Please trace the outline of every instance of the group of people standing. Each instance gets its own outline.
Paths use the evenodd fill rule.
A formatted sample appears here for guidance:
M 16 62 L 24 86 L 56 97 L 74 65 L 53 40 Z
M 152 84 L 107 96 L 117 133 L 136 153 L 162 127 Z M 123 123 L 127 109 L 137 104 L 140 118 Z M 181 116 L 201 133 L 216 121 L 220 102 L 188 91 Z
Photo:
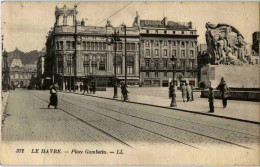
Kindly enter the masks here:
M 189 84 L 185 83 L 181 83 L 181 89 L 183 101 L 184 102 L 194 101 L 193 92 L 193 87 L 191 83 Z
M 80 87 L 80 91 L 84 90 L 83 91 L 83 95 L 86 91 L 88 95 L 90 93 L 91 95 L 91 93 L 95 94 L 96 90 L 96 88 L 95 83 L 89 84 L 87 83 L 83 85 L 81 83 Z

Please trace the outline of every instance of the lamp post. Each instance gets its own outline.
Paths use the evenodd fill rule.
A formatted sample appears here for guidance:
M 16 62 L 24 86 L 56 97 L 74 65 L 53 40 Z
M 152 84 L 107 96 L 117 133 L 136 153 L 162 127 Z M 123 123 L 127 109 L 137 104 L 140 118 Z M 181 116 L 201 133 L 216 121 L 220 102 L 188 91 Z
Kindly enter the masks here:
M 127 85 L 127 50 L 126 45 L 127 47 L 126 38 L 126 25 L 124 24 L 121 25 L 124 27 L 124 32 L 125 32 L 124 36 L 125 40 L 125 85 Z
M 176 101 L 175 86 L 174 80 L 175 76 L 175 64 L 176 58 L 174 57 L 171 58 L 172 61 L 173 71 L 172 70 L 173 74 L 173 80 L 172 78 L 173 88 L 172 97 L 170 107 L 177 107 Z
M 75 46 L 74 56 L 74 60 L 73 58 L 74 62 L 74 76 L 73 89 L 74 93 L 76 91 L 75 86 L 77 71 L 77 43 L 81 41 L 78 41 L 77 26 L 77 17 L 76 19 L 77 11 L 77 6 L 75 3 L 74 8 L 74 13 L 75 11 L 74 16 L 75 31 L 74 38 L 75 36 L 75 41 L 74 46 L 75 44 L 74 48 Z
M 118 98 L 117 93 L 117 81 L 116 72 L 116 68 L 117 60 L 116 59 L 117 55 L 116 57 L 117 46 L 117 42 L 121 41 L 119 37 L 119 33 L 118 31 L 117 33 L 115 29 L 113 35 L 112 33 L 111 43 L 114 44 L 114 49 L 115 53 L 114 58 L 114 75 L 115 73 L 114 79 L 114 83 L 115 81 L 114 86 L 114 94 L 113 98 Z

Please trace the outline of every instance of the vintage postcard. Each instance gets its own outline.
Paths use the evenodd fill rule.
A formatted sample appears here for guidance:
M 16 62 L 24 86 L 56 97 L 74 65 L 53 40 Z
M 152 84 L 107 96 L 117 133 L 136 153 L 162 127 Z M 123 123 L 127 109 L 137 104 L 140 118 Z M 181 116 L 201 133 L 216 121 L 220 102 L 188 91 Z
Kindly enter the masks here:
M 0 165 L 157 165 L 260 165 L 260 106 L 259 59 L 260 23 L 259 2 L 164 2 L 146 1 L 93 2 L 83 1 L 73 2 L 63 1 L 14 2 L 2 1 L 1 6 L 1 36 L 2 40 L 1 53 L 1 126 Z

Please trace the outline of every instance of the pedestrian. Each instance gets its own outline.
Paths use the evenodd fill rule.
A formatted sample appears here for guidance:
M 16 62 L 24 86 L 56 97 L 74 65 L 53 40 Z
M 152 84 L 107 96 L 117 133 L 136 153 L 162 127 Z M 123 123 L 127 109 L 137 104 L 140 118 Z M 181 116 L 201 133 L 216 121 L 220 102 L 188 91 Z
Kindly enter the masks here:
M 191 83 L 191 101 L 194 101 L 193 90 L 193 85 Z
M 191 101 L 191 85 L 186 83 L 186 88 L 187 86 L 186 90 L 187 88 L 187 102 L 190 101 Z
M 57 85 L 55 84 L 56 85 L 51 85 L 50 90 L 50 95 L 51 93 L 50 99 L 50 101 L 48 107 L 49 109 L 51 105 L 55 107 L 55 109 L 57 109 L 58 99 L 57 92 L 58 88 L 57 90 Z
M 83 88 L 84 86 L 83 90 L 84 88 L 83 94 L 84 94 L 86 90 L 88 95 L 89 93 L 89 87 L 87 82 L 86 84 L 84 84 Z
M 96 91 L 95 83 L 92 83 L 92 89 L 94 95 Z
M 209 90 L 210 90 L 209 93 L 209 101 L 208 99 L 209 103 L 209 107 L 210 109 L 209 113 L 214 113 L 214 92 L 212 87 L 210 87 Z
M 183 101 L 184 103 L 187 96 L 187 89 L 186 84 L 181 83 L 183 84 L 181 84 L 181 88 Z
M 129 93 L 127 89 L 127 85 L 123 83 L 121 85 L 121 91 L 123 98 L 123 99 L 125 102 L 128 98 L 128 93 Z
M 80 93 L 82 91 L 83 87 L 82 83 L 81 85 L 80 83 Z
M 227 106 L 227 100 L 231 92 L 230 88 L 228 87 L 223 77 L 222 76 L 220 84 L 218 85 L 216 89 L 220 90 L 220 92 L 222 100 L 223 108 L 226 108 Z

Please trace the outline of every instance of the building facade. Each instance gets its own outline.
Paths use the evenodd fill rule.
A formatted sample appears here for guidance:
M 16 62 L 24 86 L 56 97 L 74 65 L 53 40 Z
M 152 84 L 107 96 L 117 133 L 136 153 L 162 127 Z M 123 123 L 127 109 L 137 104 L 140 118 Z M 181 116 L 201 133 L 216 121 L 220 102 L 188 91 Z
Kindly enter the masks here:
M 164 87 L 169 86 L 169 82 L 171 82 L 173 77 L 173 63 L 175 64 L 175 79 L 174 77 L 175 85 L 179 86 L 181 82 L 191 83 L 195 86 L 198 86 L 197 77 L 197 36 L 198 38 L 197 32 L 192 26 L 192 22 L 186 23 L 177 23 L 172 21 L 168 21 L 166 17 L 161 20 L 140 20 L 138 13 L 133 23 L 133 27 L 139 27 L 140 31 L 140 52 L 141 50 L 140 59 L 141 79 L 142 83 L 146 86 L 162 86 Z M 174 63 L 171 58 L 176 58 L 175 59 Z
M 28 87 L 30 83 L 31 79 L 31 78 L 35 77 L 37 73 L 36 70 L 36 64 L 33 64 L 23 65 L 20 59 L 13 59 L 13 60 L 10 67 L 10 80 L 11 88 L 15 87 L 13 86 L 20 88 Z
M 125 35 L 125 31 L 124 27 L 113 27 L 109 21 L 107 23 L 105 27 L 89 26 L 85 26 L 84 20 L 80 22 L 76 21 L 76 11 L 65 6 L 61 8 L 56 7 L 55 13 L 56 21 L 53 28 L 49 33 L 47 38 L 46 47 L 47 51 L 45 59 L 45 72 L 48 77 L 52 78 L 53 82 L 57 82 L 63 89 L 67 88 L 68 89 L 75 85 L 80 86 L 83 82 L 88 81 L 96 84 L 96 87 L 104 87 L 113 85 L 114 77 L 114 68 L 116 68 L 117 78 L 118 83 L 124 80 L 125 69 L 125 65 L 127 65 L 127 80 L 128 84 L 133 84 L 138 83 L 139 79 L 139 53 L 138 47 L 139 41 L 139 35 L 138 28 L 134 27 L 126 27 L 126 41 L 127 59 L 125 59 L 125 43 L 124 39 Z M 111 37 L 115 30 L 119 35 L 121 40 L 117 44 L 108 42 Z M 116 55 L 116 63 L 115 60 L 115 53 Z M 117 51 L 115 52 L 115 47 Z
M 37 63 L 37 81 L 38 79 L 37 85 L 38 89 L 46 89 L 44 82 L 44 61 L 46 53 L 46 48 L 43 48 L 40 53 Z
M 198 86 L 197 55 L 197 30 L 192 27 L 192 23 L 177 23 L 163 18 L 163 20 L 140 20 L 138 13 L 135 18 L 132 27 L 123 27 L 125 26 L 113 27 L 108 20 L 105 27 L 91 26 L 85 26 L 85 21 L 76 21 L 77 12 L 76 9 L 68 8 L 65 6 L 61 8 L 56 7 L 55 14 L 56 20 L 53 27 L 48 34 L 46 44 L 45 71 L 45 77 L 49 79 L 53 82 L 57 82 L 63 89 L 68 89 L 76 85 L 81 86 L 85 81 L 95 83 L 97 87 L 113 86 L 115 76 L 114 69 L 116 69 L 117 83 L 124 81 L 126 70 L 127 74 L 127 85 L 134 85 L 142 84 L 145 86 L 168 86 L 173 77 L 173 63 L 175 64 L 175 82 L 177 86 L 182 82 L 192 83 L 196 87 Z M 110 42 L 111 37 L 114 32 L 118 33 L 121 40 L 115 44 Z M 126 39 L 126 57 L 125 54 L 125 37 Z M 171 58 L 176 58 L 174 63 Z M 115 60 L 115 53 L 116 55 L 116 63 Z

